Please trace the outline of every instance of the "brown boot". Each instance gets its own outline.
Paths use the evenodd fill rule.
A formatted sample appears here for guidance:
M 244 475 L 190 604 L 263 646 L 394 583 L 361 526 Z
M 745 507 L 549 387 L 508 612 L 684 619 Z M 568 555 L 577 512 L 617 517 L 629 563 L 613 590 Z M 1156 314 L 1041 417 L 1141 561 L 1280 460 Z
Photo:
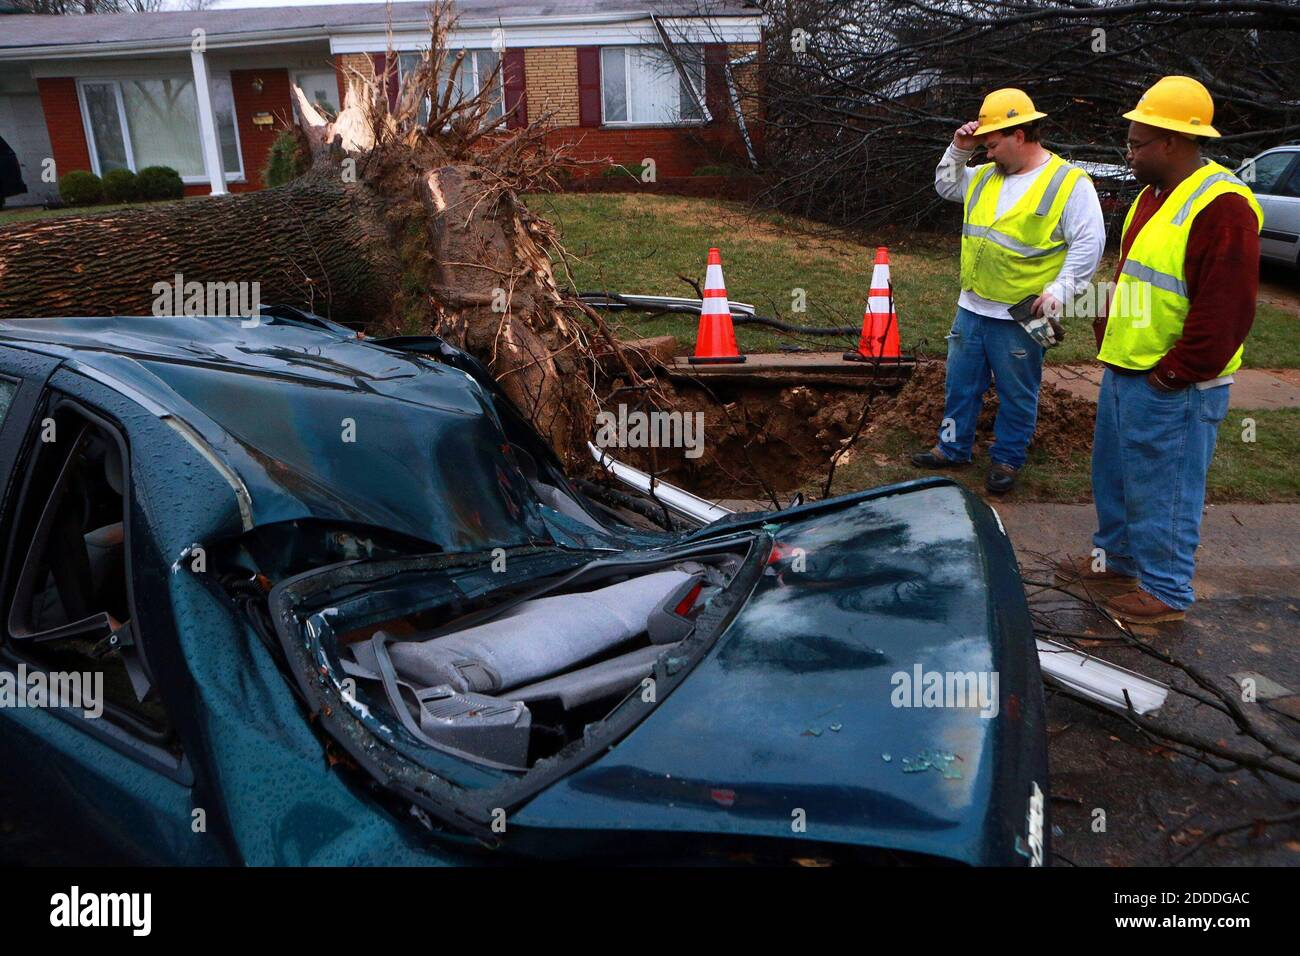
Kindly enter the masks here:
M 1103 607 L 1109 614 L 1122 621 L 1134 624 L 1151 624 L 1183 620 L 1186 612 L 1171 607 L 1145 591 L 1139 589 L 1110 598 L 1103 603 Z
M 1055 565 L 1055 580 L 1061 584 L 1101 585 L 1111 592 L 1121 589 L 1126 590 L 1136 588 L 1139 579 L 1105 570 L 1096 572 L 1092 568 L 1092 560 L 1090 556 L 1067 556 Z

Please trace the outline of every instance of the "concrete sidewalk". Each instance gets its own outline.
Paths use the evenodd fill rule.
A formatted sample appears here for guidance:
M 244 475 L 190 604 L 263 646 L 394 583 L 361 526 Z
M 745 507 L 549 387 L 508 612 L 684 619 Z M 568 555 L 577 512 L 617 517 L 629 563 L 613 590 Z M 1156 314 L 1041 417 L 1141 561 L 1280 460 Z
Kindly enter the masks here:
M 1293 866 L 1300 862 L 1297 826 L 1276 825 L 1256 832 L 1247 828 L 1198 847 L 1199 838 L 1223 828 L 1291 812 L 1300 798 L 1300 784 L 1274 779 L 1264 780 L 1245 770 L 1216 772 L 1138 732 L 1120 716 L 1102 714 L 1049 689 L 1047 704 L 1050 793 L 1056 861 L 1095 866 L 1242 865 Z M 1300 504 L 1223 504 L 1206 509 L 1194 583 L 1197 599 L 1184 622 L 1132 629 L 1137 636 L 1175 659 L 1192 664 L 1209 680 L 1228 690 L 1248 675 L 1259 684 L 1259 701 L 1244 704 L 1254 718 L 1282 737 L 1300 735 L 1300 558 Z M 1090 552 L 1094 518 L 1092 505 L 994 502 L 1019 556 L 1024 576 L 1032 581 L 1050 580 L 1049 558 Z M 1160 722 L 1180 733 L 1245 750 L 1244 739 L 1228 718 L 1190 698 L 1175 693 L 1158 715 Z M 1067 595 L 1032 585 L 1027 588 L 1037 623 L 1102 638 L 1114 632 L 1097 614 Z M 1112 662 L 1177 686 L 1190 687 L 1188 679 L 1135 649 L 1100 640 L 1085 649 Z M 1099 813 L 1104 814 L 1104 829 L 1097 829 Z
M 1207 506 L 1204 514 L 1194 587 L 1199 599 L 1245 597 L 1300 597 L 1300 504 L 1229 503 Z M 1035 555 L 1090 554 L 1096 513 L 1091 504 L 1018 503 L 1007 501 L 993 501 L 1024 567 L 1036 565 Z
M 1230 392 L 1230 407 L 1240 409 L 1271 409 L 1300 407 L 1300 378 L 1290 370 L 1271 371 L 1256 369 L 1242 369 L 1233 374 L 1235 379 Z M 1043 380 L 1089 401 L 1096 401 L 1104 369 L 1095 362 L 1084 365 L 1045 365 L 1043 371 Z

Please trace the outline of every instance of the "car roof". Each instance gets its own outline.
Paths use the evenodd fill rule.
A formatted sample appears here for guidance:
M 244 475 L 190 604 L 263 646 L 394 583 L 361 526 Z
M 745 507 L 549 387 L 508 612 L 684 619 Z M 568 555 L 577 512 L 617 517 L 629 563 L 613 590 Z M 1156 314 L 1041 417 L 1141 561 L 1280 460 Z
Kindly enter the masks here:
M 548 538 L 526 481 L 512 460 L 490 395 L 467 373 L 422 356 L 370 343 L 342 325 L 292 310 L 265 310 L 251 328 L 236 316 L 111 316 L 0 321 L 0 343 L 56 356 L 70 370 L 96 380 L 161 417 L 173 417 L 189 425 L 249 489 L 253 525 L 305 518 L 318 518 L 379 527 L 430 542 L 443 550 L 468 550 L 531 542 Z

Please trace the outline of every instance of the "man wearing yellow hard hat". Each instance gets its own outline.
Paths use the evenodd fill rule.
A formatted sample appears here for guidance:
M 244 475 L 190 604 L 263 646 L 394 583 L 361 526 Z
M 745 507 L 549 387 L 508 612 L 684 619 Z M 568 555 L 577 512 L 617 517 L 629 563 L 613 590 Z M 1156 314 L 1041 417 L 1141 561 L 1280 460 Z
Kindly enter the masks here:
M 915 465 L 934 469 L 969 464 L 983 396 L 994 380 L 999 402 L 986 486 L 993 493 L 1003 494 L 1014 485 L 1036 426 L 1044 351 L 1058 340 L 1061 309 L 1085 288 L 1099 264 L 1105 241 L 1104 219 L 1094 186 L 1082 171 L 1041 146 L 1041 121 L 1045 116 L 1020 89 L 1000 89 L 986 96 L 977 120 L 960 126 L 936 170 L 936 189 L 943 198 L 963 204 L 960 295 L 954 324 L 948 337 L 945 408 L 936 446 L 911 456 Z M 989 162 L 972 168 L 967 165 L 978 144 L 984 146 Z
M 1212 125 L 1214 106 L 1207 88 L 1188 76 L 1166 76 L 1147 90 L 1128 118 L 1127 156 L 1135 178 L 1145 186 L 1127 214 L 1121 241 L 1121 257 L 1107 314 L 1095 326 L 1100 361 L 1106 366 L 1098 402 L 1092 464 L 1092 478 L 1098 525 L 1091 557 L 1066 558 L 1057 568 L 1057 579 L 1099 585 L 1112 596 L 1104 603 L 1109 614 L 1133 624 L 1180 620 L 1193 602 L 1192 579 L 1207 477 L 1219 425 L 1228 411 L 1230 383 L 1242 360 L 1243 345 L 1253 322 L 1258 284 L 1262 212 L 1249 187 L 1226 168 L 1200 156 L 1201 141 L 1221 135 Z

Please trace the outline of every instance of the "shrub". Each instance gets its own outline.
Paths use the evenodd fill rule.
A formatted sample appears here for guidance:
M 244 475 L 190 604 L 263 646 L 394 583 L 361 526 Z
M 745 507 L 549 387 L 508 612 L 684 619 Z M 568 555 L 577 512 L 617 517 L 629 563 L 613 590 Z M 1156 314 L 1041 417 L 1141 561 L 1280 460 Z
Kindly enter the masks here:
M 629 176 L 639 182 L 646 167 L 641 164 L 627 164 L 625 165 L 613 165 L 602 171 L 601 176 L 616 177 Z
M 179 174 L 175 169 L 164 166 L 150 166 L 139 171 L 136 177 L 139 198 L 147 200 L 183 199 L 184 192 L 183 183 Z
M 719 164 L 717 165 L 707 165 L 701 166 L 695 169 L 692 174 L 694 176 L 729 176 L 745 175 L 747 171 L 738 167 L 727 164 Z
M 63 203 L 72 206 L 91 205 L 103 201 L 103 184 L 100 177 L 89 171 L 76 170 L 65 174 L 59 180 L 59 192 Z
M 310 166 L 310 157 L 301 140 L 293 131 L 285 129 L 278 133 L 269 150 L 267 161 L 262 171 L 263 184 L 269 188 L 282 185 L 302 175 Z
M 138 198 L 139 192 L 136 174 L 128 169 L 115 169 L 106 173 L 102 178 L 103 196 L 106 201 L 119 203 L 132 202 Z

